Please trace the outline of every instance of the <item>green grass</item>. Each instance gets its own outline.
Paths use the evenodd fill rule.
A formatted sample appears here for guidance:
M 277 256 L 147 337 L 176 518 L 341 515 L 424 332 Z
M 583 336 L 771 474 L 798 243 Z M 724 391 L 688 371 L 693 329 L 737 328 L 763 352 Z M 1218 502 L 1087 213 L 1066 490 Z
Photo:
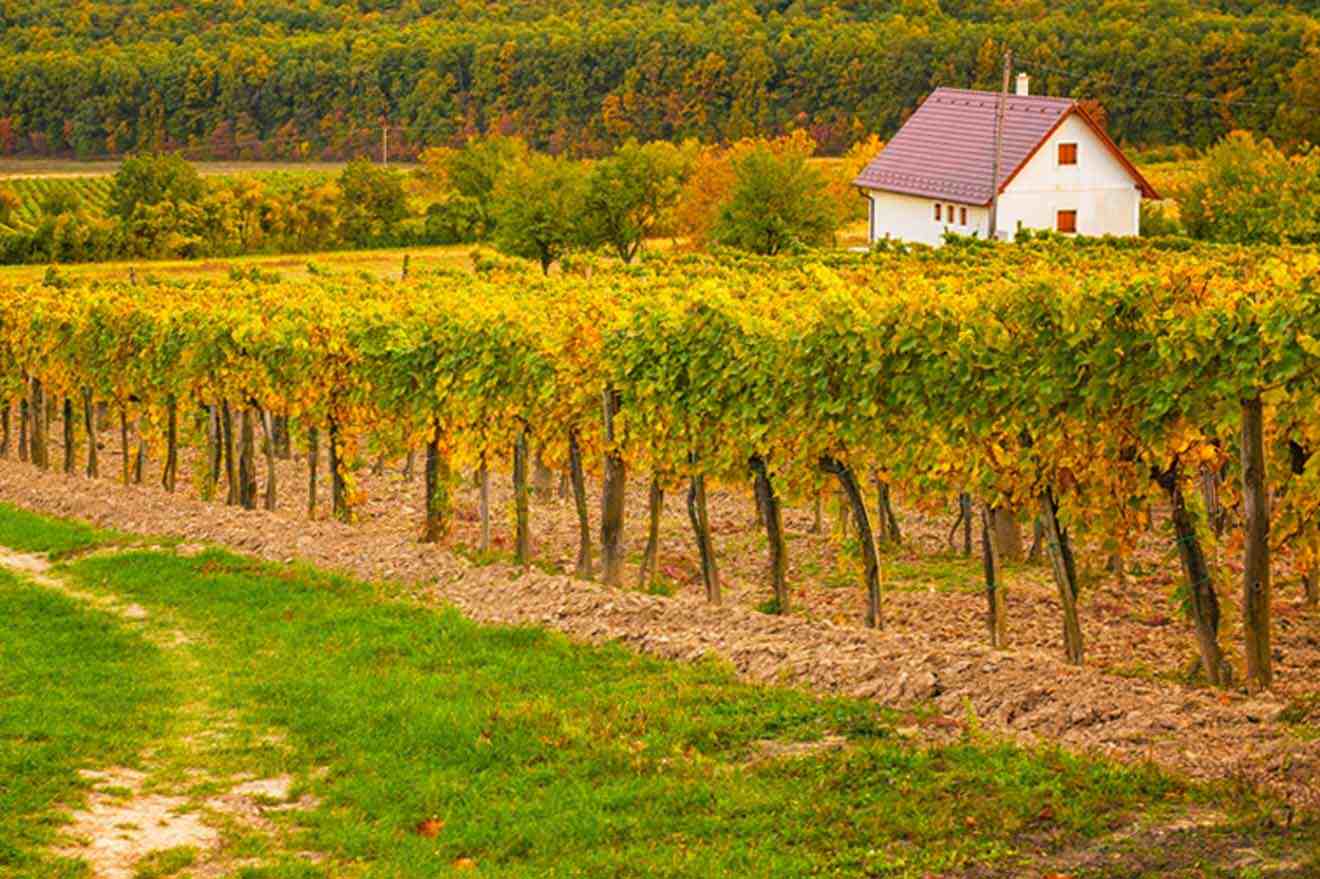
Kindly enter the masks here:
M 161 732 L 169 697 L 168 671 L 158 650 L 140 637 L 123 630 L 111 616 L 82 607 L 73 600 L 0 571 L 0 877 L 82 876 L 81 870 L 71 862 L 41 854 L 57 833 L 61 804 L 78 803 L 83 787 L 76 770 L 134 763 L 141 749 Z M 29 529 L 16 528 L 11 512 L 0 512 L 0 534 L 10 537 L 26 529 L 29 545 L 38 537 Z M 69 546 L 70 528 L 50 526 L 50 546 Z
M 45 553 L 55 558 L 86 550 L 117 539 L 115 535 L 80 522 L 42 517 L 5 503 L 0 503 L 0 547 L 27 553 Z
M 230 854 L 263 862 L 234 874 L 243 877 L 426 877 L 446 875 L 463 858 L 487 876 L 925 876 L 978 865 L 1014 873 L 1015 851 L 1028 836 L 1065 847 L 1105 833 L 1134 813 L 1157 814 L 1201 795 L 1149 768 L 1081 758 L 1053 749 L 1024 750 L 970 734 L 946 746 L 920 747 L 899 729 L 922 722 L 922 712 L 900 716 L 869 703 L 741 684 L 720 664 L 668 664 L 613 647 L 587 647 L 537 629 L 477 626 L 450 609 L 439 611 L 395 597 L 406 590 L 360 583 L 305 568 L 261 564 L 213 550 L 192 558 L 140 550 L 73 560 L 60 569 L 86 589 L 144 605 L 151 625 L 177 627 L 191 639 L 173 651 L 182 693 L 156 716 L 183 716 L 204 701 L 215 716 L 234 719 L 238 731 L 207 753 L 208 769 L 289 774 L 320 803 L 306 813 L 279 813 L 288 838 L 276 844 L 240 827 L 225 830 Z M 84 665 L 83 655 L 124 652 L 127 637 L 102 621 L 97 626 L 69 627 L 59 650 L 25 643 L 43 637 L 46 622 L 0 632 L 36 654 L 47 678 Z M 69 546 L 70 526 L 0 507 L 0 534 L 31 548 Z M 847 748 L 790 759 L 762 759 L 763 741 L 810 742 L 827 735 L 845 736 Z M 180 721 L 173 720 L 158 747 L 176 780 L 186 780 Z M 30 700 L 2 713 L 21 729 L 48 713 L 44 703 Z M 139 644 L 123 661 L 155 680 L 160 656 Z M 95 685 L 58 695 L 76 714 L 104 697 Z M 141 740 L 139 729 L 96 760 L 123 761 Z M 22 589 L 25 598 L 75 613 L 66 601 Z M 29 835 L 10 857 L 32 858 L 42 836 Z M 300 862 L 297 850 L 326 853 L 324 864 Z M 434 836 L 416 832 L 430 818 L 441 822 Z M 49 767 L 57 777 L 73 756 Z

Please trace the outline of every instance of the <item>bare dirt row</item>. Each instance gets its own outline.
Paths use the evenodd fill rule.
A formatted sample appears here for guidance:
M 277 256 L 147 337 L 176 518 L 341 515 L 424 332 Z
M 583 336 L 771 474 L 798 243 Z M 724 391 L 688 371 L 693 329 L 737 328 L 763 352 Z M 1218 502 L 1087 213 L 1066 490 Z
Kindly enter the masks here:
M 1308 734 L 1314 719 L 1297 714 L 1320 679 L 1320 619 L 1294 592 L 1282 591 L 1277 603 L 1277 693 L 1252 698 L 1181 683 L 1177 677 L 1193 656 L 1190 637 L 1172 596 L 1177 562 L 1162 555 L 1156 535 L 1135 576 L 1090 578 L 1082 610 L 1089 664 L 1081 670 L 1062 662 L 1059 607 L 1044 569 L 1023 568 L 1009 581 L 1010 649 L 991 651 L 984 635 L 984 598 L 976 593 L 976 565 L 948 551 L 944 537 L 952 518 L 904 510 L 905 546 L 887 555 L 886 629 L 874 632 L 860 627 L 864 598 L 849 573 L 836 535 L 811 533 L 811 510 L 793 509 L 787 517 L 795 614 L 779 618 L 754 609 L 768 597 L 753 505 L 741 493 L 716 493 L 711 514 L 727 590 L 724 606 L 706 605 L 697 586 L 695 558 L 679 498 L 672 499 L 662 525 L 660 569 L 676 588 L 672 597 L 610 588 L 554 572 L 573 569 L 576 527 L 571 503 L 546 490 L 532 506 L 538 565 L 526 571 L 501 562 L 479 565 L 467 560 L 476 541 L 475 491 L 468 486 L 457 493 L 457 525 L 445 546 L 420 544 L 416 538 L 422 503 L 420 480 L 404 481 L 393 464 L 383 475 L 360 474 L 367 499 L 354 525 L 306 517 L 305 464 L 280 462 L 281 510 L 247 511 L 200 500 L 190 489 L 171 495 L 155 487 L 38 473 L 26 465 L 0 460 L 0 498 L 28 508 L 131 531 L 220 544 L 275 562 L 302 560 L 363 578 L 421 584 L 428 599 L 450 603 L 480 622 L 543 625 L 588 642 L 619 641 L 651 655 L 688 660 L 710 655 L 729 661 L 746 679 L 872 699 L 898 708 L 934 703 L 944 716 L 931 724 L 947 731 L 969 721 L 1021 740 L 1054 743 L 1129 760 L 1149 759 L 1193 777 L 1264 785 L 1303 809 L 1320 805 L 1320 738 Z M 628 499 L 628 548 L 634 561 L 644 543 L 645 484 L 636 478 Z M 508 493 L 500 482 L 495 493 L 497 544 L 509 545 L 503 517 Z

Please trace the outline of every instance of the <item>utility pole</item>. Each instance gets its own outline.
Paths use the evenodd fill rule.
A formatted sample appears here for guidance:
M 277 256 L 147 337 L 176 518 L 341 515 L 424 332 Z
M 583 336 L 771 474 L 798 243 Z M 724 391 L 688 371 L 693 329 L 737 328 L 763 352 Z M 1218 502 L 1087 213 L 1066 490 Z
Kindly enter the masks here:
M 1004 53 L 1002 88 L 997 103 L 995 126 L 992 180 L 992 193 L 989 212 L 989 223 L 988 236 L 990 240 L 997 240 L 997 215 L 999 195 L 999 181 L 1001 171 L 1004 121 L 1012 64 L 1012 49 L 1006 49 Z

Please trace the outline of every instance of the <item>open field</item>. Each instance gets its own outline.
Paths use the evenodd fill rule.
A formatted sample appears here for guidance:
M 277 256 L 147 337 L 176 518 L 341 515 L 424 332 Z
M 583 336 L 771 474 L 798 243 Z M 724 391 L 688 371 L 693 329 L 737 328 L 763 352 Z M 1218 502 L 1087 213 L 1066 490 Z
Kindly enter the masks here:
M 355 275 L 365 274 L 375 278 L 397 278 L 407 256 L 411 271 L 423 272 L 430 269 L 470 269 L 473 253 L 492 252 L 482 244 L 334 251 L 303 254 L 272 254 L 218 259 L 107 262 L 103 263 L 80 263 L 58 266 L 59 274 L 72 280 L 127 281 L 132 273 L 142 280 L 151 278 L 175 281 L 228 280 L 233 272 L 257 271 L 268 277 L 295 279 L 328 272 Z M 47 267 L 36 265 L 22 266 L 0 266 L 0 281 L 34 284 L 46 276 Z
M 950 731 L 926 708 L 890 712 L 867 702 L 742 684 L 716 662 L 664 663 L 615 646 L 587 647 L 533 628 L 481 627 L 400 582 L 361 583 L 298 566 L 265 564 L 197 546 L 101 532 L 0 507 L 3 564 L 17 573 L 0 575 L 0 603 L 18 624 L 0 629 L 0 681 L 14 696 L 0 726 L 0 763 L 9 763 L 0 876 L 77 875 L 83 859 L 105 876 L 422 877 L 464 872 L 502 876 L 1022 876 L 1067 870 L 1072 876 L 1242 875 L 1301 876 L 1314 867 L 1315 826 L 1273 829 L 1260 804 L 1169 778 L 1154 769 L 1005 744 L 970 728 Z M 61 680 L 62 712 L 48 710 L 49 680 Z
M 87 160 L 0 157 L 0 180 L 17 178 L 109 176 L 114 174 L 121 163 L 117 160 Z M 257 173 L 304 173 L 320 175 L 337 174 L 347 164 L 343 162 L 216 161 L 197 161 L 192 163 L 203 176 L 231 176 Z M 402 170 L 409 170 L 416 166 L 409 163 L 390 163 Z

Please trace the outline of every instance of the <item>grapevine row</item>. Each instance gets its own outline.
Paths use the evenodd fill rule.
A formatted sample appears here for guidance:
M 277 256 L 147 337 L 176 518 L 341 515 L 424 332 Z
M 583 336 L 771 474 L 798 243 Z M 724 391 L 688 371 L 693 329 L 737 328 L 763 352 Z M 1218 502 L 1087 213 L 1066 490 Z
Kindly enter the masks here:
M 982 507 L 990 638 L 1003 643 L 1005 599 L 990 519 L 999 509 L 1039 516 L 1059 591 L 1067 656 L 1081 664 L 1084 647 L 1075 559 L 1076 535 L 1121 559 L 1157 504 L 1169 508 L 1205 677 L 1226 686 L 1232 673 L 1218 634 L 1222 585 L 1206 561 L 1205 542 L 1225 527 L 1223 511 L 1242 508 L 1247 683 L 1270 685 L 1270 551 L 1287 544 L 1315 593 L 1320 554 L 1320 465 L 1311 464 L 1320 439 L 1316 384 L 1320 379 L 1320 257 L 1304 250 L 1161 247 L 1129 243 L 1069 244 L 1044 241 L 1012 248 L 983 245 L 773 260 L 689 257 L 542 278 L 503 263 L 384 284 L 340 277 L 276 283 L 7 288 L 0 290 L 0 393 L 4 398 L 3 449 L 9 450 L 14 401 L 22 451 L 48 469 L 48 412 L 63 411 L 65 470 L 97 473 L 94 408 L 101 403 L 117 414 L 124 439 L 121 478 L 140 478 L 149 458 L 161 459 L 163 485 L 173 490 L 180 446 L 197 446 L 208 493 L 225 486 L 228 502 L 258 505 L 259 448 L 266 449 L 265 506 L 277 504 L 274 458 L 292 435 L 310 448 L 329 447 L 334 514 L 349 519 L 362 498 L 352 475 L 359 460 L 426 450 L 424 540 L 444 538 L 453 474 L 513 464 L 519 561 L 530 553 L 526 476 L 531 448 L 570 474 L 581 527 L 578 574 L 591 576 L 595 546 L 587 524 L 586 473 L 597 461 L 603 478 L 602 578 L 619 583 L 624 487 L 628 474 L 646 473 L 655 491 L 684 484 L 707 596 L 718 602 L 721 590 L 704 501 L 709 482 L 752 484 L 766 526 L 776 608 L 790 609 L 780 504 L 836 479 L 857 520 L 869 625 L 887 623 L 865 484 L 934 496 L 977 498 Z M 1208 510 L 1195 487 L 1208 478 L 1218 487 L 1221 507 Z M 145 439 L 137 455 L 129 452 L 130 426 Z

